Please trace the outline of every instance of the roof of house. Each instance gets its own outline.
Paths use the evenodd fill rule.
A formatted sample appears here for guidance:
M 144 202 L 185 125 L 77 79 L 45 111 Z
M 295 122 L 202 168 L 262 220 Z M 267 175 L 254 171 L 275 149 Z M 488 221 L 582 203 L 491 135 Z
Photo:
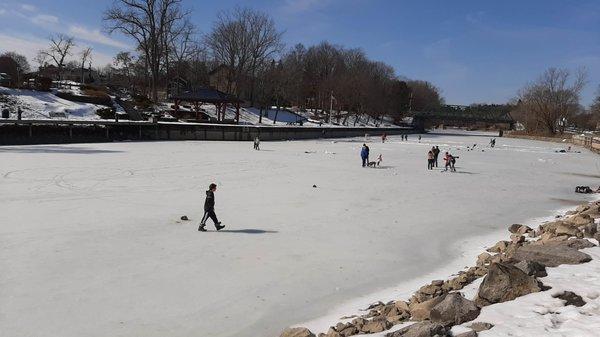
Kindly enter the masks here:
M 200 88 L 194 90 L 186 91 L 182 93 L 172 95 L 170 99 L 181 101 L 193 102 L 210 103 L 240 103 L 243 101 L 238 98 L 232 95 L 227 94 L 218 90 L 207 88 Z

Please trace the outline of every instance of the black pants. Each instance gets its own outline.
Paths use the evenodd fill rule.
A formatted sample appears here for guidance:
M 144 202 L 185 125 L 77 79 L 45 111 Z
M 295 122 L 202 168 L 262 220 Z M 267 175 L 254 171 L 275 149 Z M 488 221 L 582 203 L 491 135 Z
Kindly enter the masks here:
M 210 218 L 214 222 L 215 226 L 219 223 L 219 222 L 216 215 L 213 209 L 205 211 L 205 212 L 201 222 L 201 225 L 205 225 L 207 220 Z
M 431 170 L 433 169 L 434 165 L 434 160 L 432 159 L 428 159 L 428 169 Z
M 438 156 L 435 156 L 434 159 L 434 166 L 437 167 L 438 167 Z

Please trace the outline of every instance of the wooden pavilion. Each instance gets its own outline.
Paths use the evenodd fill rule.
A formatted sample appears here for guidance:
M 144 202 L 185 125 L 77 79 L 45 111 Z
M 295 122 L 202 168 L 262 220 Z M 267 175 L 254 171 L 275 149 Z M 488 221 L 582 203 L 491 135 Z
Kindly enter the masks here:
M 187 102 L 193 104 L 193 113 L 195 113 L 196 120 L 200 120 L 200 116 L 205 114 L 201 111 L 200 106 L 203 104 L 211 104 L 215 105 L 217 116 L 217 122 L 225 122 L 225 115 L 228 105 L 232 105 L 236 108 L 235 123 L 239 123 L 240 105 L 243 101 L 233 95 L 227 94 L 218 90 L 207 88 L 201 88 L 172 95 L 171 98 L 174 102 L 173 110 L 176 116 L 180 114 L 180 106 L 182 102 Z

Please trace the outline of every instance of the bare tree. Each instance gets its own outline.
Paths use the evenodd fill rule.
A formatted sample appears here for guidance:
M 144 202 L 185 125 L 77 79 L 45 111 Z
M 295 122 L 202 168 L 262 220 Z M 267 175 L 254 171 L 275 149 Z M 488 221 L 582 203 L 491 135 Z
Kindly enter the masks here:
M 31 71 L 31 68 L 26 56 L 23 55 L 13 51 L 11 51 L 0 54 L 0 57 L 8 57 L 14 60 L 18 65 L 21 73 L 27 73 Z
M 45 55 L 46 58 L 52 60 L 58 69 L 59 80 L 63 79 L 62 78 L 62 71 L 65 65 L 65 61 L 66 57 L 72 55 L 72 50 L 75 45 L 74 38 L 63 34 L 58 34 L 50 37 L 50 45 L 48 49 L 39 51 L 38 55 Z
M 85 66 L 86 62 L 89 62 L 89 67 L 91 70 L 92 54 L 92 48 L 90 47 L 86 47 L 80 52 L 81 68 L 81 83 L 85 85 L 85 79 L 84 74 Z
M 581 70 L 576 73 L 571 82 L 572 73 L 565 69 L 551 68 L 543 73 L 536 81 L 526 86 L 518 94 L 519 102 L 518 109 L 531 121 L 528 126 L 529 131 L 535 131 L 544 130 L 553 136 L 557 132 L 563 133 L 567 122 L 567 119 L 579 110 L 579 104 L 580 94 L 586 83 L 586 75 L 585 71 Z
M 204 41 L 216 61 L 220 64 L 227 66 L 229 74 L 228 79 L 228 91 L 239 95 L 244 85 L 249 85 L 250 97 L 253 100 L 257 74 L 257 70 L 266 63 L 270 62 L 276 53 L 282 50 L 281 32 L 277 31 L 273 19 L 265 13 L 247 8 L 236 7 L 233 11 L 220 12 L 213 26 L 212 32 L 205 37 Z
M 158 102 L 158 89 L 161 65 L 167 53 L 165 49 L 166 41 L 170 40 L 168 36 L 172 32 L 175 25 L 188 17 L 189 12 L 182 9 L 181 0 L 115 0 L 114 5 L 104 13 L 104 19 L 107 23 L 109 34 L 118 31 L 134 39 L 138 43 L 138 48 L 144 55 L 150 75 L 150 83 L 153 102 Z

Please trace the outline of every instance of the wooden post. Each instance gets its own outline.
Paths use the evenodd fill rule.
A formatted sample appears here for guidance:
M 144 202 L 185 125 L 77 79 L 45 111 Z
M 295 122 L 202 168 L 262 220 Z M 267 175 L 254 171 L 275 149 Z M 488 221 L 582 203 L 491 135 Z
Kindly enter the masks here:
M 73 125 L 71 124 L 69 124 L 69 135 L 71 140 L 73 137 L 73 129 L 72 131 Z
M 236 104 L 236 124 L 239 124 L 240 106 L 240 104 L 238 101 Z

